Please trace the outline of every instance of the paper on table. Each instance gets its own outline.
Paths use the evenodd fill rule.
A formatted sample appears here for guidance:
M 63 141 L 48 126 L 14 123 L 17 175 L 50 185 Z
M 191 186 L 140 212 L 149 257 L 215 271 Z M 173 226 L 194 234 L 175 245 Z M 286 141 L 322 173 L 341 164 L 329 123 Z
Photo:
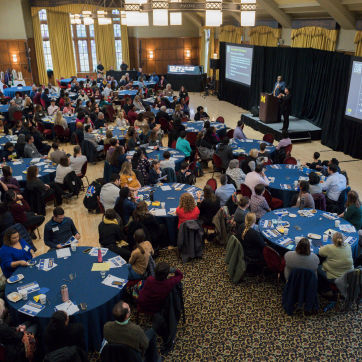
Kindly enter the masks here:
M 79 310 L 78 306 L 74 304 L 71 300 L 69 300 L 65 302 L 54 307 L 58 311 L 63 311 L 69 316 L 79 312 Z
M 17 291 L 20 292 L 22 290 L 27 291 L 28 295 L 29 294 L 33 292 L 38 291 L 40 288 L 38 283 L 36 282 L 33 282 L 17 287 Z
M 20 165 L 23 163 L 19 161 L 15 161 L 14 160 L 13 165 Z
M 164 186 L 161 186 L 162 191 L 170 191 L 171 189 L 172 188 L 168 185 Z
M 154 216 L 165 216 L 166 214 L 166 210 L 164 209 L 155 209 L 154 212 Z
M 63 249 L 58 249 L 56 250 L 57 258 L 61 258 L 70 257 L 71 255 L 70 249 L 68 248 L 61 248 Z
M 30 316 L 36 316 L 39 312 L 45 308 L 43 305 L 35 303 L 31 301 L 28 301 L 25 305 L 21 307 L 18 311 L 22 313 L 26 314 Z
M 34 158 L 30 161 L 33 163 L 37 163 L 42 159 L 40 158 Z
M 55 169 L 43 169 L 42 172 L 50 173 L 51 172 L 55 172 Z
M 119 289 L 122 289 L 123 287 L 127 282 L 127 280 L 114 276 L 110 274 L 108 274 L 106 278 L 102 281 L 102 284 Z M 122 285 L 115 285 L 111 284 L 115 281 L 122 283 Z
M 94 247 L 90 250 L 89 255 L 92 256 L 96 256 L 97 258 L 98 254 L 98 250 L 99 248 Z M 106 248 L 100 248 L 101 250 L 102 257 L 104 257 L 108 251 L 108 249 Z
M 14 176 L 14 177 L 17 181 L 21 181 L 23 178 L 23 176 Z
M 93 263 L 91 271 L 108 271 L 110 268 L 111 264 L 108 262 L 104 262 L 102 263 Z
M 121 267 L 126 264 L 126 262 L 121 256 L 117 256 L 112 258 L 111 258 L 106 261 L 108 263 L 110 263 L 110 268 L 117 268 Z
M 47 164 L 44 162 L 39 162 L 35 164 L 37 165 L 35 166 L 42 166 Z

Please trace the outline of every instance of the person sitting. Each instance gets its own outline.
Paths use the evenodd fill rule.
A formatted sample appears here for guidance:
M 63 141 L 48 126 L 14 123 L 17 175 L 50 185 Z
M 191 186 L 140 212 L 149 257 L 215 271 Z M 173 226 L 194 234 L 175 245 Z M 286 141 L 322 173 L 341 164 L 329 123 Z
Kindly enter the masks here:
M 258 164 L 258 150 L 254 148 L 249 151 L 249 155 L 243 160 L 241 164 L 241 168 L 245 174 L 255 171 L 256 167 Z
M 53 142 L 52 147 L 54 151 L 51 153 L 49 157 L 52 162 L 58 165 L 60 162 L 61 158 L 67 157 L 66 153 L 62 150 L 59 149 L 59 145 L 55 142 Z
M 0 263 L 1 269 L 5 278 L 9 278 L 16 268 L 20 266 L 28 266 L 27 261 L 33 258 L 35 253 L 32 247 L 23 239 L 21 239 L 19 234 L 16 229 L 11 228 L 6 230 L 4 235 L 2 248 L 1 246 L 0 251 Z
M 264 143 L 261 143 L 259 147 L 258 158 L 259 163 L 267 162 L 269 158 L 269 153 L 270 152 L 266 151 L 267 144 L 263 142 Z
M 31 232 L 32 239 L 36 237 L 33 231 L 43 223 L 45 219 L 43 215 L 37 215 L 31 211 L 30 207 L 26 200 L 25 200 L 21 194 L 17 194 L 14 190 L 8 190 L 5 195 L 5 197 L 8 208 L 12 215 L 16 223 L 21 223 L 25 228 Z
M 338 200 L 341 193 L 347 186 L 346 177 L 342 174 L 337 171 L 337 166 L 331 163 L 328 167 L 328 173 L 329 175 L 325 182 L 322 185 L 322 190 L 327 192 L 326 193 L 327 210 L 334 210 L 338 205 Z
M 78 240 L 80 239 L 80 235 L 76 228 L 72 219 L 68 217 L 65 217 L 63 208 L 59 207 L 53 208 L 53 216 L 46 224 L 44 228 L 44 243 L 52 249 L 58 249 L 64 247 L 61 245 L 65 243 L 73 236 Z
M 250 200 L 248 197 L 244 196 L 238 195 L 237 201 L 238 203 L 237 208 L 233 216 L 233 220 L 235 224 L 236 234 L 237 238 L 241 241 L 241 231 L 244 229 L 245 225 L 245 217 L 250 210 Z
M 120 176 L 117 174 L 112 174 L 110 180 L 110 182 L 103 185 L 100 192 L 100 201 L 102 204 L 105 210 L 109 209 L 113 209 L 115 207 L 116 201 L 119 195 L 120 189 Z
M 237 140 L 243 140 L 247 139 L 243 131 L 244 126 L 244 122 L 241 120 L 239 120 L 233 134 L 233 138 Z
M 152 185 L 153 185 L 159 182 L 163 179 L 162 174 L 162 172 L 160 166 L 160 161 L 158 160 L 153 160 L 151 164 L 151 166 L 149 174 L 149 184 Z
M 168 97 L 172 97 L 173 95 L 173 91 L 171 87 L 171 85 L 172 84 L 168 83 L 163 91 L 163 96 Z
M 24 156 L 28 158 L 43 158 L 43 155 L 39 152 L 34 144 L 34 138 L 31 134 L 27 134 L 25 138 L 26 143 L 24 149 Z
M 3 147 L 2 153 L 0 149 L 0 155 L 2 160 L 7 162 L 11 162 L 13 159 L 17 157 L 16 153 L 14 151 L 14 147 L 13 143 L 9 142 L 6 142 L 6 143 Z
M 34 144 L 39 153 L 43 155 L 47 155 L 51 148 L 51 146 L 44 142 L 43 143 L 44 139 L 42 135 L 38 130 L 37 128 L 31 125 L 29 128 L 29 135 L 33 136 L 34 140 Z
M 4 183 L 6 186 L 8 190 L 13 190 L 19 192 L 20 192 L 20 186 L 16 178 L 12 177 L 12 172 L 13 174 L 11 167 L 7 165 L 4 165 L 2 168 L 3 175 L 0 179 L 0 181 Z
M 182 162 L 179 170 L 176 175 L 177 179 L 177 182 L 183 184 L 194 184 L 194 179 L 195 177 L 189 169 L 189 164 L 186 162 Z
M 311 246 L 309 240 L 304 237 L 299 240 L 296 246 L 295 251 L 288 251 L 284 256 L 285 263 L 284 274 L 286 280 L 288 280 L 290 274 L 292 270 L 298 268 L 307 269 L 313 271 L 317 277 L 317 272 L 318 266 L 320 262 L 318 256 L 311 251 Z
M 208 114 L 205 111 L 204 113 L 204 108 L 202 106 L 198 106 L 197 108 L 197 112 L 195 113 L 194 120 L 197 121 L 202 121 L 206 120 L 210 118 Z
M 121 216 L 123 223 L 124 227 L 128 224 L 130 217 L 137 206 L 134 198 L 128 187 L 123 187 L 119 190 L 119 194 L 114 207 L 115 211 Z
M 162 105 L 164 106 L 161 106 L 159 111 L 156 116 L 156 121 L 157 123 L 161 121 L 159 120 L 162 118 L 166 120 L 167 121 L 171 120 L 170 119 L 170 117 L 168 113 L 166 112 L 167 110 L 166 106 Z
M 78 146 L 74 146 L 73 150 L 73 154 L 74 155 L 70 156 L 70 166 L 77 176 L 81 176 L 82 174 L 82 169 L 83 165 L 87 162 L 87 160 L 86 156 L 82 155 L 80 146 L 76 145 Z
M 318 275 L 324 280 L 333 281 L 337 278 L 343 275 L 344 273 L 353 269 L 353 264 L 352 251 L 350 246 L 348 243 L 344 243 L 343 239 L 343 235 L 339 232 L 334 232 L 332 239 L 333 244 L 329 244 L 322 246 L 319 250 L 319 255 L 326 258 L 318 270 Z
M 54 122 L 54 126 L 61 126 L 64 130 L 68 129 L 68 124 L 66 120 L 65 120 L 61 111 L 57 111 L 55 114 Z
M 185 140 L 186 136 L 186 132 L 181 130 L 179 138 L 177 139 L 176 148 L 177 150 L 182 152 L 184 153 L 186 158 L 189 158 L 191 155 L 192 150 L 189 141 Z
M 233 155 L 233 151 L 230 145 L 229 146 L 229 141 L 228 137 L 224 137 L 221 144 L 219 144 L 217 148 L 216 153 L 220 158 L 222 162 L 222 169 L 226 170 L 228 167 L 230 161 L 233 160 L 234 156 Z M 207 130 L 206 135 L 208 134 L 209 129 L 213 129 L 211 127 Z
M 23 124 L 23 122 L 20 118 L 20 120 L 17 120 L 14 127 L 12 129 L 12 134 L 14 135 L 25 134 L 26 130 Z
M 111 155 L 108 162 L 111 165 L 112 173 L 117 173 L 117 174 L 121 171 L 123 163 L 126 161 L 126 155 L 125 150 L 123 146 L 116 146 L 113 151 L 110 149 L 107 151 L 111 151 Z
M 169 168 L 173 168 L 171 169 L 175 170 L 175 164 L 174 160 L 171 159 L 171 153 L 169 151 L 165 151 L 163 154 L 163 160 L 160 161 L 160 165 L 161 169 Z
M 250 210 L 256 215 L 256 219 L 258 220 L 266 213 L 271 211 L 271 210 L 264 196 L 263 195 L 265 190 L 265 186 L 263 184 L 259 184 L 255 186 L 254 191 L 255 191 L 252 195 L 250 199 Z
M 136 113 L 136 108 L 134 104 L 133 103 L 130 107 L 129 111 L 127 113 L 127 117 L 130 123 L 130 124 L 134 124 L 137 119 L 138 115 L 137 111 Z
M 226 171 L 226 175 L 228 175 L 235 183 L 238 190 L 240 189 L 240 185 L 245 182 L 244 181 L 246 176 L 243 171 L 239 168 L 239 162 L 237 159 L 234 159 L 230 160 L 228 167 Z
M 132 169 L 131 163 L 129 161 L 125 161 L 124 163 L 123 161 L 122 167 L 120 173 L 120 179 L 121 187 L 127 187 L 132 191 L 137 191 L 140 187 L 141 189 L 141 185 L 134 172 Z
M 139 144 L 140 143 L 139 140 L 137 133 L 134 127 L 133 126 L 128 128 L 126 136 L 127 148 L 128 151 L 131 151 L 135 149 Z
M 265 176 L 264 169 L 263 165 L 258 165 L 255 167 L 255 171 L 250 172 L 246 175 L 244 183 L 249 187 L 252 192 L 253 193 L 254 193 L 254 189 L 257 184 L 262 184 L 266 186 L 268 186 L 270 182 L 269 181 L 267 177 Z
M 145 111 L 145 108 L 139 96 L 137 95 L 136 95 L 133 101 L 133 103 L 135 106 L 137 111 Z
M 24 151 L 26 143 L 25 138 L 26 138 L 24 134 L 19 134 L 18 137 L 17 141 L 15 145 L 15 150 L 18 158 L 19 157 L 25 157 Z
M 129 126 L 129 122 L 128 121 L 125 117 L 125 113 L 124 110 L 120 109 L 121 110 L 117 110 L 116 115 L 116 120 L 115 120 L 117 127 L 121 128 L 125 128 Z
M 292 144 L 291 140 L 289 136 L 288 131 L 284 130 L 282 133 L 282 139 L 281 139 L 276 147 L 277 150 L 281 150 L 279 149 L 284 148 Z
M 118 222 L 117 217 L 115 210 L 111 209 L 106 209 L 101 222 L 98 226 L 99 238 L 99 242 L 102 247 L 107 248 L 113 252 L 121 256 L 124 260 L 128 262 L 131 253 L 128 248 L 124 246 L 122 247 L 117 244 L 126 239 Z
M 348 192 L 347 197 L 346 208 L 344 212 L 338 216 L 342 217 L 349 222 L 355 227 L 357 231 L 361 229 L 362 229 L 362 207 L 359 199 L 358 192 L 352 190 Z
M 58 110 L 59 112 L 59 108 L 56 104 L 56 101 L 53 97 L 50 102 L 50 106 L 47 107 L 47 111 L 49 116 L 53 116 Z
M 162 308 L 165 300 L 175 285 L 181 282 L 183 275 L 181 271 L 177 269 L 172 268 L 165 262 L 160 262 L 156 265 L 155 272 L 155 276 L 149 276 L 146 280 L 140 292 L 137 304 L 137 308 L 139 312 L 148 313 L 153 314 L 159 312 Z M 170 277 L 170 273 L 175 274 Z
M 104 113 L 99 111 L 98 116 L 94 123 L 95 129 L 98 129 L 105 126 L 105 120 Z
M 91 142 L 98 152 L 103 151 L 104 147 L 104 145 L 98 143 L 94 134 L 92 134 L 93 130 L 91 125 L 86 125 L 85 127 L 84 140 Z
M 309 163 L 307 161 L 306 166 L 307 166 L 311 169 L 316 169 L 318 165 L 319 166 L 322 166 L 322 164 L 319 158 L 320 158 L 320 153 L 318 152 L 314 152 L 313 157 L 313 161 Z
M 110 145 L 110 141 L 115 138 L 113 138 L 113 134 L 112 130 L 108 129 L 106 131 L 104 142 L 103 140 L 105 146 L 108 145 L 106 146 Z
M 140 360 L 151 361 L 159 361 L 156 339 L 156 335 L 152 327 L 144 333 L 143 329 L 136 324 L 130 321 L 131 314 L 131 310 L 128 304 L 122 300 L 113 307 L 112 312 L 115 320 L 105 323 L 103 330 L 103 335 L 107 343 L 125 345 L 134 350 L 140 355 Z
M 176 209 L 176 214 L 178 217 L 178 228 L 180 228 L 180 225 L 185 222 L 189 220 L 197 220 L 199 216 L 200 212 L 200 211 L 196 204 L 193 196 L 189 193 L 185 193 L 181 195 L 180 200 L 179 206 Z
M 312 171 L 309 175 L 309 191 L 311 195 L 315 194 L 319 194 L 322 193 L 322 186 L 320 182 L 320 178 L 316 173 Z
M 76 346 L 83 350 L 84 355 L 86 355 L 85 350 L 86 349 L 84 337 L 84 329 L 82 323 L 70 323 L 69 318 L 66 312 L 62 311 L 55 311 L 51 317 L 49 323 L 46 328 L 44 334 L 44 345 L 45 353 L 51 352 L 67 346 Z
M 314 200 L 312 196 L 309 192 L 309 181 L 305 181 L 301 180 L 299 186 L 300 190 L 298 198 L 295 207 L 299 208 L 300 210 L 305 209 L 310 209 L 308 208 L 314 209 L 315 205 Z
M 135 248 L 132 252 L 129 260 L 129 264 L 127 264 L 128 270 L 128 280 L 134 280 L 143 279 L 143 278 L 148 266 L 150 256 L 154 254 L 154 251 L 152 245 L 149 241 L 146 241 L 144 229 L 139 229 L 135 231 L 134 236 Z
M 213 225 L 213 221 L 212 223 L 213 218 L 219 210 L 220 208 L 220 200 L 215 194 L 214 190 L 208 185 L 206 185 L 203 190 L 204 196 L 202 201 L 197 204 L 198 207 L 200 212 L 199 218 L 205 225 L 209 225 L 209 226 Z
M 70 167 L 70 161 L 68 157 L 69 156 L 66 156 L 61 158 L 59 163 L 56 169 L 55 181 L 56 185 L 59 185 L 60 189 L 64 190 L 66 189 L 66 185 L 64 184 L 64 180 L 67 175 L 74 170 Z
M 227 176 L 223 173 L 220 177 L 221 186 L 219 186 L 216 190 L 215 194 L 219 197 L 221 206 L 225 206 L 225 205 L 227 201 L 233 194 L 236 190 L 234 185 L 232 184 L 228 184 L 227 181 Z
M 66 103 L 64 109 L 63 107 L 62 113 L 65 115 L 71 116 L 74 115 L 74 107 L 72 107 L 70 103 Z

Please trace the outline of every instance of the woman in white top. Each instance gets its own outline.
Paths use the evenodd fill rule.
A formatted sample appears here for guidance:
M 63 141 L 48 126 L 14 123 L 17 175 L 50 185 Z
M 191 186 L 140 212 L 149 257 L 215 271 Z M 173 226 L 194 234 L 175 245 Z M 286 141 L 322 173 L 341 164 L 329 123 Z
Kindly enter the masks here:
M 68 127 L 68 125 L 66 121 L 63 116 L 62 112 L 61 111 L 57 111 L 55 115 L 54 121 L 54 125 L 57 125 L 63 127 L 63 129 L 67 129 Z
M 246 176 L 244 172 L 239 168 L 239 161 L 236 159 L 234 159 L 229 162 L 228 169 L 226 170 L 226 174 L 234 181 L 238 190 L 240 189 L 241 182 L 242 183 L 244 183 L 245 177 Z
M 136 108 L 136 110 L 143 111 L 145 111 L 145 107 L 143 105 L 139 96 L 137 94 L 134 99 L 133 103 Z
M 77 176 L 80 176 L 81 174 L 81 170 L 83 166 L 87 160 L 86 156 L 82 155 L 80 145 L 79 147 L 78 145 L 74 147 L 73 152 L 73 156 L 70 157 L 70 166 Z
M 73 171 L 73 169 L 69 166 L 70 162 L 68 157 L 67 156 L 60 158 L 60 162 L 56 169 L 55 183 L 57 183 L 63 185 L 64 183 L 64 179 L 69 173 Z

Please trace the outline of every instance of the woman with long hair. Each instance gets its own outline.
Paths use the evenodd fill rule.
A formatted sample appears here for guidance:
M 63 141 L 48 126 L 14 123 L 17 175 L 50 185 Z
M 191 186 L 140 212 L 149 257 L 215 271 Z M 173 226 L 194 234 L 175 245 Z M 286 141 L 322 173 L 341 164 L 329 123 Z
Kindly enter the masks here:
M 135 149 L 139 143 L 137 132 L 133 126 L 130 126 L 127 131 L 126 137 L 127 150 L 130 151 Z
M 146 156 L 146 154 L 143 148 L 138 148 L 140 149 L 137 149 L 133 156 L 131 161 L 132 163 L 132 168 L 142 173 L 144 184 L 148 184 L 149 178 L 149 174 L 151 165 Z
M 63 127 L 64 130 L 68 128 L 68 126 L 67 122 L 64 118 L 62 113 L 60 110 L 56 112 L 54 120 L 54 126 L 58 125 L 59 126 Z
M 119 192 L 119 196 L 115 205 L 114 209 L 122 219 L 124 227 L 125 226 L 127 225 L 132 214 L 136 207 L 137 206 L 130 190 L 128 187 L 122 187 Z
M 131 191 L 135 191 L 139 189 L 141 185 L 132 169 L 131 163 L 129 161 L 125 161 L 122 165 L 120 175 L 121 187 L 128 187 Z
M 6 165 L 2 167 L 2 171 L 3 175 L 0 180 L 10 189 L 14 190 L 18 192 L 20 191 L 20 186 L 18 182 L 12 175 L 12 168 L 8 165 Z
M 200 212 L 200 211 L 196 204 L 193 196 L 189 193 L 185 193 L 181 195 L 180 200 L 179 206 L 176 209 L 176 214 L 178 217 L 178 229 L 182 223 L 187 221 L 190 220 L 197 220 L 199 216 Z
M 314 209 L 315 205 L 314 200 L 312 196 L 309 192 L 309 182 L 307 181 L 302 180 L 299 185 L 300 189 L 296 204 L 295 206 L 301 210 L 304 209 L 310 209 L 308 208 Z
M 346 207 L 345 211 L 338 217 L 343 217 L 344 219 L 348 221 L 355 227 L 357 231 L 361 229 L 362 229 L 362 208 L 358 193 L 355 191 L 351 190 L 350 192 L 349 190 L 347 197 Z
M 68 115 L 70 116 L 74 114 L 74 109 L 71 105 L 71 103 L 65 103 L 65 105 L 62 111 L 64 113 L 62 114 Z
M 200 211 L 199 219 L 202 220 L 203 224 L 208 225 L 212 225 L 212 220 L 213 218 L 219 210 L 220 208 L 220 200 L 215 194 L 214 190 L 208 185 L 206 185 L 203 190 L 203 200 L 200 202 L 198 202 L 198 207 Z
M 115 116 L 116 120 L 115 120 L 117 127 L 124 128 L 128 127 L 129 125 L 129 123 L 125 116 L 125 114 L 124 110 L 119 107 L 120 108 L 117 108 L 116 114 Z
M 121 171 L 123 163 L 126 161 L 126 156 L 124 147 L 121 145 L 115 145 L 114 149 L 109 158 L 109 162 L 111 166 L 112 170 L 112 173 L 117 173 L 117 174 Z

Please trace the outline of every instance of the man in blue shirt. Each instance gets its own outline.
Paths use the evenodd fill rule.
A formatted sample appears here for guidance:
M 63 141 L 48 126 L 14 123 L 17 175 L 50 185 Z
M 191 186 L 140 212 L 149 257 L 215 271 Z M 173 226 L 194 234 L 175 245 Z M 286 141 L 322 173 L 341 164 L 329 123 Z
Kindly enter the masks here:
M 237 124 L 237 126 L 234 131 L 233 136 L 234 139 L 245 140 L 246 138 L 246 137 L 243 131 L 244 126 L 244 122 L 241 120 L 239 120 Z
M 322 185 L 322 190 L 326 190 L 327 211 L 334 211 L 334 208 L 337 206 L 339 197 L 341 193 L 347 186 L 346 177 L 338 172 L 337 166 L 334 164 L 330 164 L 328 168 L 328 173 L 329 175 L 325 182 Z
M 149 81 L 151 82 L 155 82 L 157 84 L 159 82 L 159 78 L 155 72 L 150 76 Z
M 286 83 L 282 80 L 282 76 L 280 74 L 277 78 L 277 81 L 274 86 L 273 93 L 274 96 L 277 97 L 280 95 L 278 94 L 284 93 L 286 85 Z
M 44 243 L 52 249 L 57 249 L 62 248 L 61 244 L 65 243 L 73 236 L 78 240 L 80 239 L 80 235 L 77 230 L 71 218 L 64 216 L 64 210 L 60 207 L 56 207 L 53 211 L 53 216 L 51 220 L 46 223 L 44 230 Z
M 220 206 L 225 206 L 225 205 L 227 201 L 233 194 L 236 190 L 233 184 L 227 184 L 227 176 L 223 173 L 220 178 L 221 186 L 216 189 L 215 194 L 215 195 L 219 197 L 220 201 Z

